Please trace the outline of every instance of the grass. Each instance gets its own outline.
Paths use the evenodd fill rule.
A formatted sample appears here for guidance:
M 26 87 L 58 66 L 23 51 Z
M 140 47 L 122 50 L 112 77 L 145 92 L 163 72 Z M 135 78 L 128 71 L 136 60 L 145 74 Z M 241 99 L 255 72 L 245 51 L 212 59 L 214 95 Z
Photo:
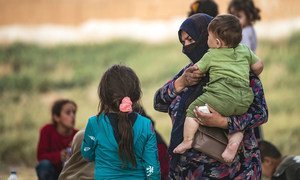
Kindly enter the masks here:
M 0 170 L 9 167 L 23 165 L 33 167 L 36 162 L 36 148 L 40 127 L 44 124 L 50 122 L 50 109 L 52 102 L 58 98 L 71 98 L 79 105 L 76 128 L 80 129 L 84 128 L 88 117 L 97 112 L 98 99 L 96 91 L 102 73 L 110 66 L 117 63 L 125 64 L 133 68 L 140 78 L 143 92 L 142 102 L 148 112 L 156 122 L 156 127 L 168 143 L 171 124 L 168 115 L 153 110 L 153 93 L 185 65 L 189 62 L 181 52 L 181 48 L 179 42 L 171 42 L 159 44 L 149 44 L 125 40 L 121 40 L 102 44 L 74 45 L 63 45 L 52 47 L 41 47 L 30 44 L 16 44 L 0 47 L 0 145 Z M 300 39 L 300 32 L 285 40 L 275 41 L 260 41 L 257 54 L 264 60 L 265 68 L 261 76 L 268 104 L 270 114 L 268 123 L 263 126 L 265 138 L 277 145 L 284 154 L 300 154 L 300 148 L 300 123 L 297 119 L 300 115 L 300 66 L 298 46 Z
M 300 154 L 300 147 L 298 142 L 300 141 L 300 126 L 299 117 L 300 113 L 299 109 L 300 105 L 300 62 L 298 59 L 300 56 L 298 45 L 300 41 L 300 33 L 296 33 L 286 40 L 278 41 L 264 41 L 260 43 L 258 54 L 261 56 L 265 63 L 265 69 L 262 75 L 262 79 L 264 86 L 269 109 L 269 121 L 264 126 L 265 139 L 266 139 L 274 143 L 281 150 L 283 154 Z
M 133 68 L 140 78 L 143 89 L 143 104 L 151 115 L 158 117 L 157 112 L 153 114 L 152 105 L 152 100 L 155 90 L 184 65 L 185 61 L 185 57 L 180 53 L 180 47 L 178 43 L 171 43 L 152 45 L 122 40 L 112 42 L 105 44 L 75 45 L 50 47 L 40 47 L 29 44 L 16 44 L 9 46 L 0 47 L 0 97 L 1 101 L 0 108 L 0 118 L 2 122 L 0 125 L 0 143 L 4 145 L 0 147 L 0 164 L 23 164 L 31 166 L 35 165 L 36 147 L 40 127 L 44 124 L 50 122 L 50 109 L 52 102 L 58 98 L 69 98 L 74 100 L 78 103 L 79 109 L 77 116 L 77 123 L 76 127 L 80 129 L 84 128 L 87 118 L 97 112 L 98 99 L 97 96 L 97 87 L 102 73 L 110 66 L 117 63 L 125 64 Z M 161 116 L 156 120 L 163 122 L 158 125 L 163 131 L 168 130 L 169 122 L 167 116 Z

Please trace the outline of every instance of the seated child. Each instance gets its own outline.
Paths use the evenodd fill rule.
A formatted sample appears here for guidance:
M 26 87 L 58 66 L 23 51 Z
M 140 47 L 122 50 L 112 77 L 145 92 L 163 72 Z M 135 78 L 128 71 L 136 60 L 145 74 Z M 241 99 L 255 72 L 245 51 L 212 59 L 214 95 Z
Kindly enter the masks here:
M 73 101 L 65 99 L 54 101 L 51 112 L 52 116 L 52 123 L 47 124 L 41 129 L 40 134 L 38 145 L 37 153 L 37 157 L 39 162 L 36 168 L 37 175 L 39 180 L 48 179 L 57 179 L 62 169 L 64 163 L 69 157 L 68 148 L 69 148 L 74 136 L 78 130 L 74 129 L 77 106 Z
M 196 118 L 193 111 L 196 106 L 202 106 L 207 104 L 218 112 L 224 116 L 241 115 L 247 111 L 253 100 L 253 93 L 249 85 L 249 74 L 250 68 L 257 76 L 263 71 L 263 64 L 258 58 L 247 46 L 239 44 L 242 37 L 242 29 L 240 24 L 238 18 L 232 15 L 219 15 L 211 21 L 208 27 L 208 42 L 209 50 L 195 66 L 197 66 L 201 72 L 209 72 L 210 80 L 204 88 L 204 93 L 195 100 L 188 108 L 184 126 L 184 141 L 174 149 L 174 153 L 184 153 L 186 150 L 191 148 L 194 136 L 199 126 L 198 122 L 193 118 Z M 243 138 L 243 132 L 236 132 L 236 133 L 229 135 L 229 142 L 222 156 L 226 162 L 232 162 Z

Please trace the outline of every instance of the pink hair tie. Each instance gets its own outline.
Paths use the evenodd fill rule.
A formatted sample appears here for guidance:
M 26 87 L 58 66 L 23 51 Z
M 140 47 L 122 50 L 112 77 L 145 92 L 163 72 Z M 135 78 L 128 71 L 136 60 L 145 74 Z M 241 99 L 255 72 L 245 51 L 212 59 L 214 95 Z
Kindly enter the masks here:
M 119 106 L 119 110 L 122 112 L 132 112 L 132 102 L 130 98 L 128 97 L 124 97 L 122 100 L 121 104 Z

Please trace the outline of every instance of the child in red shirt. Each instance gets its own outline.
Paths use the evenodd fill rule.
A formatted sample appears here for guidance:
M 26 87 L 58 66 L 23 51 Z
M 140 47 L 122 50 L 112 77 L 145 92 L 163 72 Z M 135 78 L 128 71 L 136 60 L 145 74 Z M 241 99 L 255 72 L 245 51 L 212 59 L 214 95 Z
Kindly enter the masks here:
M 71 154 L 68 152 L 71 143 L 74 136 L 78 130 L 74 129 L 77 106 L 73 101 L 65 99 L 54 101 L 51 112 L 52 116 L 52 123 L 47 124 L 41 128 L 39 142 L 38 141 L 37 158 L 39 162 L 36 168 L 36 170 L 39 180 L 48 179 L 57 179 L 60 172 L 61 172 L 63 164 L 68 158 Z

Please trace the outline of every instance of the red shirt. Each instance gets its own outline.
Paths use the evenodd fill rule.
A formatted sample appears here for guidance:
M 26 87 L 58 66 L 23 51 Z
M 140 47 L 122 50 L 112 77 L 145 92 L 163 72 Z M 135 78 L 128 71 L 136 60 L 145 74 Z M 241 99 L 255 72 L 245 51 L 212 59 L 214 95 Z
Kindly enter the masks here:
M 72 134 L 68 136 L 64 136 L 58 133 L 58 132 L 53 124 L 48 124 L 41 128 L 39 142 L 38 141 L 37 157 L 38 161 L 45 160 L 49 160 L 54 166 L 59 173 L 62 169 L 62 164 L 60 152 L 64 149 L 71 146 L 71 143 L 75 134 L 76 134 L 78 130 L 74 129 L 73 130 Z

